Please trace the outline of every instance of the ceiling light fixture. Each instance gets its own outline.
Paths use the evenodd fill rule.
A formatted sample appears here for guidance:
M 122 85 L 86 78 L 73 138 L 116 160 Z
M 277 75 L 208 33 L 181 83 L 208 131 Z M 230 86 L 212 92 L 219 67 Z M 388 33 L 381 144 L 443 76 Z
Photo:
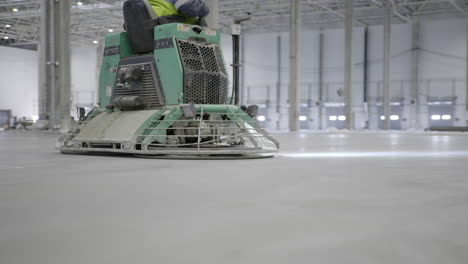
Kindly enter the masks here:
M 12 10 L 13 12 L 17 12 L 20 11 L 16 8 L 13 8 Z

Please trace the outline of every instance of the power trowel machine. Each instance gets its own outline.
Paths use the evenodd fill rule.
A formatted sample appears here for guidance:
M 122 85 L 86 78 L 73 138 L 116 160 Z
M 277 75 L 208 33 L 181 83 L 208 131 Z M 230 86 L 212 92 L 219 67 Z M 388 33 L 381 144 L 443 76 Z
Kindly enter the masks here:
M 238 107 L 238 93 L 239 21 L 233 26 L 234 52 L 234 88 L 229 89 L 229 80 L 220 45 L 220 31 L 205 26 L 184 24 L 181 17 L 157 17 L 145 1 L 130 1 L 124 2 L 123 8 L 126 32 L 106 36 L 103 60 L 100 74 L 99 93 L 99 106 L 86 115 L 81 116 L 78 128 L 60 138 L 58 144 L 61 152 L 70 154 L 79 153 L 85 154 L 96 153 L 120 153 L 154 157 L 213 158 L 248 158 L 269 157 L 279 149 L 279 143 L 264 131 L 255 121 L 256 107 Z

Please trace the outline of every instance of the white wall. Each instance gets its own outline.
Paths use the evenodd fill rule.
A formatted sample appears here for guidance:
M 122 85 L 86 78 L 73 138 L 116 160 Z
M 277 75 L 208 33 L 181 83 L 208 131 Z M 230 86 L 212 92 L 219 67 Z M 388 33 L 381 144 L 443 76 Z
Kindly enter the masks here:
M 243 64 L 245 74 L 246 86 L 250 88 L 250 91 L 245 91 L 243 97 L 246 101 L 247 98 L 253 99 L 251 98 L 266 100 L 267 91 L 267 87 L 275 87 L 277 82 L 277 35 L 273 34 L 259 34 L 257 35 L 246 35 L 242 36 L 244 39 L 245 60 Z M 283 72 L 283 76 L 287 73 Z
M 421 22 L 421 40 L 422 46 L 420 66 L 420 80 L 447 79 L 455 79 L 464 80 L 465 76 L 466 36 L 466 22 L 462 20 Z M 282 35 L 282 75 L 287 87 L 289 64 L 289 35 L 285 33 L 265 33 L 261 34 L 246 34 L 246 84 L 255 87 L 274 84 L 277 78 L 277 52 L 276 37 Z M 393 81 L 411 80 L 412 26 L 407 24 L 392 25 L 391 54 L 391 76 Z M 344 31 L 340 29 L 332 29 L 324 31 L 324 82 L 337 84 L 331 86 L 330 96 L 334 96 L 338 83 L 342 86 L 344 73 Z M 303 32 L 302 39 L 302 70 L 301 79 L 302 83 L 317 82 L 318 62 L 318 31 Z M 382 81 L 383 41 L 383 26 L 370 26 L 369 31 L 369 82 Z M 364 27 L 354 28 L 353 37 L 353 82 L 362 89 L 363 73 L 364 39 Z M 361 98 L 362 92 L 355 88 L 355 99 Z
M 38 72 L 37 67 L 38 63 L 37 52 L 21 49 L 4 47 L 0 46 L 0 109 L 12 110 L 12 115 L 20 117 L 25 116 L 30 117 L 38 115 L 38 91 L 37 87 L 38 83 Z
M 465 85 L 466 53 L 467 25 L 465 20 L 440 20 L 436 21 L 421 22 L 420 82 L 421 92 L 428 96 L 435 97 L 444 97 L 457 96 L 457 104 L 464 103 L 466 90 Z M 258 103 L 265 100 L 265 93 L 262 87 L 275 85 L 277 78 L 277 51 L 276 38 L 279 33 L 267 33 L 263 34 L 246 34 L 246 86 L 251 88 L 251 102 Z M 391 49 L 391 61 L 392 97 L 404 97 L 411 83 L 412 33 L 412 24 L 398 24 L 392 26 Z M 326 100 L 342 102 L 343 98 L 337 95 L 337 91 L 343 87 L 344 73 L 344 29 L 338 29 L 324 30 L 324 79 Z M 318 81 L 318 31 L 303 32 L 302 39 L 302 67 L 301 78 L 302 86 L 301 98 L 306 101 L 308 94 L 305 88 L 311 84 L 314 90 L 312 101 L 318 100 L 318 94 L 316 88 Z M 368 64 L 369 92 L 370 96 L 378 97 L 382 96 L 383 54 L 383 26 L 370 26 L 368 30 L 369 42 Z M 353 30 L 353 109 L 360 119 L 364 119 L 363 94 L 364 28 L 359 26 Z M 289 69 L 289 34 L 281 32 L 282 40 L 282 103 L 286 105 Z M 463 125 L 465 112 L 457 111 L 461 120 L 458 124 Z M 357 120 L 359 124 L 366 120 Z
M 0 46 L 0 109 L 12 109 L 12 116 L 23 117 L 32 117 L 38 115 L 38 53 L 35 51 Z M 72 59 L 71 63 L 72 69 L 72 88 L 73 102 L 80 105 L 90 105 L 98 99 L 96 97 L 98 84 L 97 55 L 97 50 L 95 45 L 89 46 L 72 46 Z
M 72 56 L 71 60 L 72 78 L 72 87 L 73 103 L 78 106 L 88 106 L 98 101 L 98 87 L 99 73 L 100 69 L 97 68 L 98 60 L 101 60 L 101 53 L 98 57 L 98 49 L 96 45 L 83 45 L 79 46 L 72 46 Z
M 448 20 L 450 21 L 427 22 L 422 24 L 421 29 L 422 54 L 421 69 L 421 79 L 454 79 L 452 78 L 464 79 L 465 72 L 466 54 L 466 48 L 467 26 L 466 21 L 460 20 Z

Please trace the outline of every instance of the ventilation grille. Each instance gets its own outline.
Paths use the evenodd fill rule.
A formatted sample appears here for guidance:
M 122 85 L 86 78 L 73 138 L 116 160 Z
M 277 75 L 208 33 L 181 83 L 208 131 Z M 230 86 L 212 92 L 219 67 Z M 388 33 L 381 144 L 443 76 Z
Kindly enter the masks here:
M 128 86 L 121 84 L 117 80 L 117 84 L 113 91 L 112 100 L 120 96 L 138 96 L 144 99 L 146 107 L 152 107 L 159 106 L 164 104 L 164 102 L 160 88 L 160 81 L 152 63 L 146 63 L 148 64 L 134 65 L 131 64 L 127 65 L 122 65 L 119 70 L 130 67 L 141 67 L 142 71 L 141 78 L 137 81 L 137 85 L 132 86 Z
M 191 41 L 181 40 L 177 40 L 180 54 L 184 69 L 184 103 L 207 104 L 226 104 L 227 100 L 229 83 L 221 53 L 218 45 L 214 44 L 208 44 Z

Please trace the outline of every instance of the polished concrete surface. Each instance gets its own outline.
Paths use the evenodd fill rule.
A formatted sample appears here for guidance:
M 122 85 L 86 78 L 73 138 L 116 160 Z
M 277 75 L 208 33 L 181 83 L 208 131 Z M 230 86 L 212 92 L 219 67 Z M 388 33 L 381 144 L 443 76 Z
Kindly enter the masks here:
M 127 157 L 85 156 L 61 155 L 54 150 L 54 135 L 23 132 L 0 132 L 0 264 L 60 264 L 199 263 L 203 264 L 248 263 L 256 264 L 287 263 L 412 263 L 468 263 L 468 134 L 325 133 L 276 134 L 283 146 L 279 157 L 265 160 L 203 161 L 156 160 Z

